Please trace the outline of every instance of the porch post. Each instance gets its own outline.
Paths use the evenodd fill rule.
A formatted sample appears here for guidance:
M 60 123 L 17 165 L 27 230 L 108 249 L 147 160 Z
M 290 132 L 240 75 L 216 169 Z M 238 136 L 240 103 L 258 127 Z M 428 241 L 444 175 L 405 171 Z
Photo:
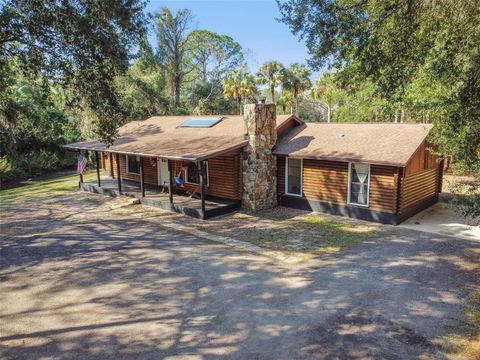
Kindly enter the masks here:
M 200 168 L 200 185 L 201 203 L 201 207 L 202 219 L 205 219 L 205 193 L 204 189 L 205 181 L 205 161 L 201 161 L 199 162 Z
M 169 199 L 171 206 L 173 203 L 173 183 L 172 168 L 172 164 L 170 159 L 167 159 L 168 163 L 169 179 Z
M 117 176 L 118 190 L 120 194 L 122 191 L 121 182 L 120 165 L 120 158 L 118 153 L 116 153 L 117 171 Z
M 144 175 L 144 158 L 142 157 L 140 157 L 140 180 L 141 196 L 142 198 L 145 197 L 145 192 Z
M 114 174 L 113 159 L 113 153 L 108 153 L 110 166 L 110 177 L 113 178 L 114 178 Z
M 95 151 L 96 164 L 97 178 L 97 182 L 99 188 L 101 186 L 100 173 L 100 164 L 99 155 L 98 151 Z
M 79 187 L 80 189 L 80 184 L 83 183 L 83 174 L 81 173 L 79 173 Z M 78 166 L 78 156 L 82 155 L 81 154 L 80 150 L 78 150 L 77 161 L 77 168 Z

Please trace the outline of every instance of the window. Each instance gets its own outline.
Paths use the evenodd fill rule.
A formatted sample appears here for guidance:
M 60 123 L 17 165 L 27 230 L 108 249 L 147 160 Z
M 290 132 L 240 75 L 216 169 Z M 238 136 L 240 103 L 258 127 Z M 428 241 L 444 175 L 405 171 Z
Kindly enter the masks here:
M 290 195 L 302 196 L 302 175 L 303 161 L 302 159 L 286 158 L 286 193 Z
M 219 117 L 217 118 L 213 118 L 193 119 L 189 119 L 183 122 L 180 126 L 181 127 L 197 127 L 206 128 L 211 127 L 217 124 L 217 123 L 223 118 Z
M 349 180 L 348 203 L 358 205 L 364 206 L 368 206 L 369 202 L 369 194 L 370 172 L 370 165 L 367 164 L 351 163 L 349 165 Z
M 197 166 L 198 165 L 194 162 L 189 162 L 187 167 L 186 170 L 185 178 L 186 183 L 196 184 L 200 184 L 200 175 Z M 209 181 L 208 180 L 208 162 L 209 161 L 205 162 L 205 186 L 208 186 Z
M 135 174 L 139 175 L 140 173 L 140 157 L 129 155 L 127 155 L 127 173 L 131 174 Z

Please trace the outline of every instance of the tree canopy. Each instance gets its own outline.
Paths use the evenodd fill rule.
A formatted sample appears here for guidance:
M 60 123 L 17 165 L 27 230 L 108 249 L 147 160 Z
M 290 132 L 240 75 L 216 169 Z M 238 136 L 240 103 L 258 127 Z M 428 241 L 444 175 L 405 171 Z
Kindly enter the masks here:
M 123 114 L 114 85 L 114 77 L 128 69 L 132 49 L 138 45 L 144 36 L 146 27 L 146 17 L 143 12 L 144 2 L 139 0 L 123 1 L 108 0 L 102 1 L 89 0 L 73 1 L 32 1 L 8 0 L 3 2 L 0 11 L 0 82 L 4 83 L 10 62 L 15 60 L 24 73 L 38 74 L 54 82 L 71 86 L 79 97 L 84 98 L 89 107 L 97 113 L 98 119 L 96 128 L 98 133 L 106 143 L 111 143 L 115 136 L 116 129 Z M 8 101 L 4 97 L 0 106 L 4 120 L 11 121 Z
M 340 0 L 324 1 L 290 0 L 279 2 L 283 22 L 289 25 L 292 31 L 304 38 L 312 56 L 309 64 L 317 70 L 326 64 L 338 68 L 338 80 L 346 87 L 354 83 L 369 81 L 374 85 L 374 93 L 396 107 L 411 107 L 419 113 L 427 114 L 436 124 L 432 139 L 441 155 L 454 157 L 460 167 L 479 171 L 480 131 L 480 33 L 479 27 L 480 0 L 446 0 L 430 1 L 414 0 L 406 2 L 397 0 L 387 2 L 379 0 L 368 1 Z

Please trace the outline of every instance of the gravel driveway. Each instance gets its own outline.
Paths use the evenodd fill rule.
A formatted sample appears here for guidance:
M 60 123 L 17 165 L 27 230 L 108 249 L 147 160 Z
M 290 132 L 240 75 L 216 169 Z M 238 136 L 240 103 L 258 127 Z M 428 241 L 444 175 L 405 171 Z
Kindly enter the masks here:
M 441 337 L 458 332 L 456 324 L 466 297 L 474 285 L 480 247 L 478 242 L 396 228 L 394 239 L 362 243 L 341 254 L 315 259 L 304 264 L 284 265 L 264 257 L 247 253 L 186 234 L 165 229 L 109 208 L 110 198 L 73 192 L 57 197 L 45 196 L 2 207 L 1 213 L 0 314 L 0 358 L 5 359 L 289 359 L 439 359 L 443 357 L 440 346 Z

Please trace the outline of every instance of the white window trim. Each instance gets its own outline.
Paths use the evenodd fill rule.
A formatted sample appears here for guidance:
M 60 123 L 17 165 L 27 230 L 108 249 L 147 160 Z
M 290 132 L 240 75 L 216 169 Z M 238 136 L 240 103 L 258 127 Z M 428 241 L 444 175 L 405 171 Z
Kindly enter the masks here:
M 209 161 L 205 161 L 206 183 L 208 183 L 203 186 L 208 187 L 209 187 L 210 183 L 209 177 L 208 162 Z M 196 183 L 190 182 L 187 181 L 188 177 L 188 165 L 185 169 L 185 183 L 187 184 L 196 185 L 200 185 L 200 183 Z
M 370 190 L 371 172 L 371 164 L 361 163 L 357 162 L 351 163 L 353 162 L 349 162 L 348 165 L 348 192 L 347 203 L 348 205 L 352 205 L 360 207 L 365 207 L 365 208 L 369 207 Z M 366 204 L 362 204 L 351 202 L 351 165 L 354 164 L 368 165 L 369 172 L 368 172 L 367 193 L 367 202 Z
M 126 174 L 136 175 L 140 175 L 140 172 L 136 173 L 134 172 L 130 172 L 129 169 L 129 160 L 128 160 L 130 156 L 134 156 L 140 158 L 139 156 L 133 155 L 126 155 Z M 137 160 L 140 161 L 142 160 Z
M 291 196 L 299 197 L 303 197 L 303 158 L 300 158 L 301 164 L 300 184 L 300 194 L 289 193 L 288 190 L 288 162 L 289 158 L 287 157 L 286 156 L 285 169 L 285 194 Z M 294 158 L 297 159 L 299 158 Z

